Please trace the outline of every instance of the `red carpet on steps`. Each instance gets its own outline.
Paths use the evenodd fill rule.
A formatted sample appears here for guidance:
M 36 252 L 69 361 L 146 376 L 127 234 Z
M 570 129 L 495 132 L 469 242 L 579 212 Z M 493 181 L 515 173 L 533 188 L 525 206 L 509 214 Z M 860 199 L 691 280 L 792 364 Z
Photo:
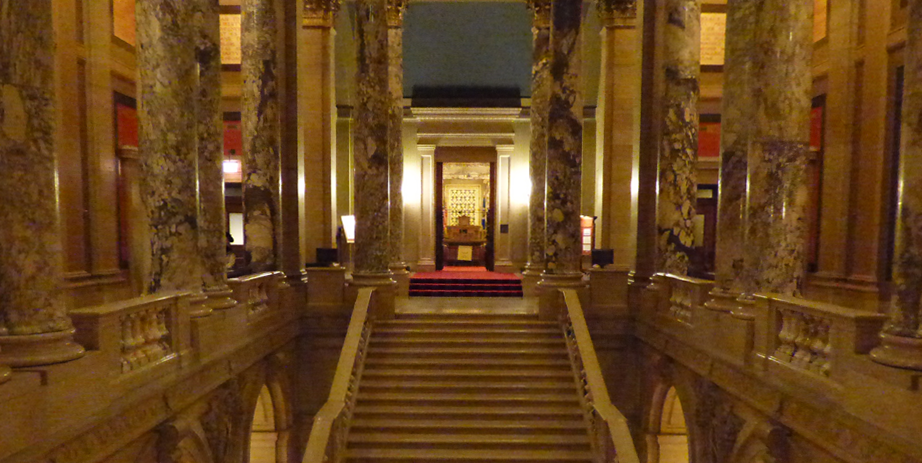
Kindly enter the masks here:
M 410 279 L 409 296 L 445 297 L 522 297 L 522 288 L 520 278 L 514 274 L 491 272 L 482 267 L 445 267 L 443 271 L 431 272 L 421 272 L 413 274 Z

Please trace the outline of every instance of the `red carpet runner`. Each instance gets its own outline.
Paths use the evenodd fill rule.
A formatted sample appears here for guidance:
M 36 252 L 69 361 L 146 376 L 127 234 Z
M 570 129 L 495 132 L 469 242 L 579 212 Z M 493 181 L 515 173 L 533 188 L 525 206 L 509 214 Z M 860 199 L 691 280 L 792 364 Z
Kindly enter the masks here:
M 482 267 L 446 267 L 443 271 L 431 272 L 422 272 L 413 274 L 410 279 L 409 295 L 427 297 L 523 297 L 520 277 L 513 274 L 490 272 Z

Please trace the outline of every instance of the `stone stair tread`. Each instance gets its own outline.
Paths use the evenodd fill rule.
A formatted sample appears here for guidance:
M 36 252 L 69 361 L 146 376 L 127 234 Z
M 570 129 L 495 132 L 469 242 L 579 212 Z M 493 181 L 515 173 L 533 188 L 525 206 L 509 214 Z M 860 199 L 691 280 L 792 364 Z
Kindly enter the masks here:
M 450 326 L 456 324 L 463 324 L 504 327 L 507 326 L 522 326 L 559 327 L 557 322 L 538 320 L 536 316 L 532 315 L 509 315 L 510 319 L 497 319 L 497 317 L 487 315 L 465 314 L 456 315 L 436 316 L 428 314 L 416 314 L 411 318 L 404 318 L 412 315 L 410 314 L 399 314 L 395 319 L 376 322 L 376 326 L 398 326 L 402 325 L 409 326 L 423 325 L 437 323 L 443 326 Z
M 452 376 L 483 377 L 572 377 L 572 371 L 563 369 L 555 370 L 486 370 L 482 371 L 474 370 L 453 370 L 441 369 L 437 370 L 413 369 L 393 369 L 389 368 L 385 369 L 372 369 L 366 368 L 363 373 L 364 376 L 403 376 L 407 377 L 420 376 L 433 376 L 437 377 Z
M 477 388 L 489 394 L 493 389 L 506 390 L 554 390 L 565 389 L 572 390 L 575 386 L 570 378 L 560 381 L 553 381 L 543 380 L 523 382 L 511 382 L 497 383 L 482 381 L 460 383 L 452 381 L 448 381 L 378 380 L 371 378 L 362 381 L 361 387 L 363 392 L 372 389 L 385 389 L 392 388 L 398 390 L 429 389 L 439 388 L 448 391 L 458 388 L 472 389 Z
M 359 397 L 360 401 L 368 402 L 389 400 L 390 401 L 442 401 L 447 402 L 456 401 L 474 403 L 481 401 L 506 401 L 513 402 L 518 401 L 541 402 L 572 402 L 578 405 L 578 398 L 574 390 L 567 394 L 555 394 L 551 393 L 529 394 L 515 393 L 495 394 L 487 396 L 477 393 L 457 393 L 453 392 L 437 393 L 428 393 L 424 394 L 408 392 L 362 392 Z
M 415 346 L 411 347 L 382 347 L 369 349 L 369 355 L 378 354 L 453 354 L 492 355 L 502 354 L 503 355 L 536 355 L 540 354 L 559 355 L 567 356 L 567 351 L 559 347 L 555 348 L 551 347 L 516 347 L 512 346 L 498 347 L 484 347 L 470 346 L 448 347 L 430 347 Z M 484 357 L 478 357 L 480 360 Z
M 512 345 L 522 344 L 529 345 L 536 343 L 554 345 L 562 345 L 566 342 L 563 337 L 547 339 L 513 339 L 493 338 L 474 336 L 462 339 L 453 339 L 449 338 L 434 340 L 431 338 L 423 337 L 413 338 L 415 337 L 392 338 L 382 339 L 373 337 L 370 341 L 370 345 L 391 344 L 399 343 L 412 344 L 431 344 L 429 345 L 448 344 L 475 345 L 479 343 L 489 344 Z
M 492 432 L 500 432 L 504 430 L 550 430 L 559 432 L 565 430 L 571 430 L 586 431 L 586 424 L 581 420 L 564 420 L 560 421 L 548 420 L 524 420 L 520 419 L 510 420 L 447 419 L 428 419 L 424 420 L 387 418 L 376 419 L 370 418 L 355 418 L 352 424 L 352 429 L 383 429 L 398 428 L 421 429 L 443 429 L 450 428 L 454 429 L 485 430 Z
M 473 328 L 463 327 L 441 327 L 437 328 L 427 327 L 376 326 L 374 330 L 376 334 L 442 334 L 446 333 L 455 334 L 541 334 L 562 335 L 561 329 L 552 327 L 542 328 L 511 328 L 500 326 L 489 326 Z
M 500 407 L 488 406 L 452 406 L 440 405 L 436 406 L 416 405 L 368 405 L 359 403 L 355 408 L 355 414 L 367 413 L 382 414 L 388 413 L 401 414 L 450 414 L 486 416 L 526 414 L 568 415 L 583 415 L 578 407 L 570 406 L 538 405 L 521 405 Z
M 451 449 L 441 450 L 435 449 L 347 449 L 347 459 L 359 458 L 367 460 L 387 460 L 404 459 L 412 461 L 553 461 L 592 461 L 592 455 L 591 451 L 575 450 L 509 450 Z
M 414 444 L 424 443 L 429 444 L 500 444 L 518 445 L 525 444 L 560 444 L 565 445 L 590 444 L 588 435 L 565 435 L 543 434 L 533 435 L 511 434 L 501 435 L 479 434 L 427 434 L 405 433 L 360 433 L 354 432 L 349 434 L 348 441 L 358 443 L 391 443 Z
M 512 367 L 519 366 L 548 366 L 557 367 L 570 365 L 570 361 L 566 358 L 508 359 L 500 359 L 478 358 L 477 357 L 467 358 L 451 359 L 448 363 L 445 359 L 433 358 L 381 358 L 369 350 L 369 354 L 366 360 L 366 365 L 436 365 L 448 368 L 470 366 L 478 366 L 499 365 Z

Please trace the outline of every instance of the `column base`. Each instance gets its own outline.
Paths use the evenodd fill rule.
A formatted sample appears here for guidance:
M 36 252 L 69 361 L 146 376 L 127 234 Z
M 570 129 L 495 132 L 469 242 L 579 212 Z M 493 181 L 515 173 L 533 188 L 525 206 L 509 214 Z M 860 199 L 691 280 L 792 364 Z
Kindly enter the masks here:
M 29 335 L 8 335 L 0 336 L 0 364 L 12 367 L 22 367 L 46 365 L 65 362 L 82 357 L 85 351 L 83 347 L 72 340 L 76 329 L 62 331 Z
M 396 295 L 402 297 L 408 297 L 409 293 L 409 271 L 407 271 L 407 265 L 403 262 L 398 262 L 388 265 L 392 275 L 391 277 L 397 284 L 396 291 Z
M 213 309 L 209 302 L 209 297 L 203 292 L 201 293 L 195 293 L 189 296 L 188 302 L 189 304 L 189 316 L 192 318 L 199 318 L 211 315 L 213 311 Z
M 539 282 L 544 269 L 542 265 L 530 263 L 528 263 L 522 273 L 523 279 L 522 277 L 523 295 L 526 297 L 535 297 L 539 296 L 538 285 Z
M 213 310 L 224 310 L 232 308 L 237 305 L 237 301 L 233 299 L 233 291 L 227 285 L 204 289 L 204 294 L 207 298 L 207 305 Z
M 539 302 L 539 319 L 545 321 L 556 321 L 559 313 L 561 309 L 565 308 L 565 303 L 559 289 L 584 289 L 588 286 L 583 280 L 583 273 L 577 273 L 555 274 L 545 272 L 541 276 L 541 280 L 537 283 Z
M 716 286 L 709 292 L 708 296 L 711 298 L 704 303 L 704 307 L 709 310 L 719 312 L 731 313 L 739 310 L 739 306 L 738 299 L 741 295 Z
M 0 384 L 2 384 L 11 379 L 12 375 L 12 371 L 9 367 L 4 365 L 0 365 Z
M 873 349 L 870 353 L 871 358 L 875 361 L 882 364 L 895 367 L 917 370 L 922 370 L 922 339 L 897 336 L 881 333 L 881 345 Z
M 369 317 L 377 319 L 393 319 L 395 316 L 395 302 L 397 282 L 392 277 L 391 272 L 386 273 L 353 273 L 351 285 L 358 288 L 367 287 L 371 287 L 375 288 L 369 313 Z

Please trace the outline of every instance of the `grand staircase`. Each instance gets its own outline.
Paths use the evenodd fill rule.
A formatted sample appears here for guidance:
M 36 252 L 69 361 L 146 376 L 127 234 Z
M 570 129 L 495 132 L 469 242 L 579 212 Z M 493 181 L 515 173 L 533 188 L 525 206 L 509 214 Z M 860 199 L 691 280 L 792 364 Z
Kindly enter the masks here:
M 346 447 L 347 462 L 593 462 L 587 424 L 581 410 L 577 386 L 561 329 L 556 323 L 539 322 L 535 316 L 402 315 L 396 320 L 375 323 L 369 342 Z

